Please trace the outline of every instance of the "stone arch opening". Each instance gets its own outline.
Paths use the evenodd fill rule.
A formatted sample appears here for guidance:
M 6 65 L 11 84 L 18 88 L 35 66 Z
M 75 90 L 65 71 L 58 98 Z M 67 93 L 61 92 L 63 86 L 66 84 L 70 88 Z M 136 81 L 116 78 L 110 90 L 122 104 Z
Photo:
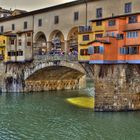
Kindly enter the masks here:
M 78 52 L 78 27 L 74 27 L 69 31 L 67 39 L 68 43 L 68 48 L 69 52 L 76 53 Z
M 53 51 L 51 50 L 64 51 L 65 49 L 64 40 L 64 36 L 62 32 L 60 30 L 57 30 L 53 31 L 50 35 L 49 39 L 50 43 L 50 50 Z
M 34 54 L 41 55 L 42 55 L 46 54 L 48 50 L 47 45 L 47 39 L 44 32 L 41 31 L 39 32 L 35 35 L 35 41 L 34 50 Z
M 78 89 L 85 88 L 86 86 L 86 77 L 83 73 L 79 71 L 68 67 L 62 66 L 48 66 L 50 67 L 45 67 L 36 71 L 36 72 L 29 76 L 25 81 L 25 90 L 26 92 L 41 91 L 58 90 L 74 89 Z

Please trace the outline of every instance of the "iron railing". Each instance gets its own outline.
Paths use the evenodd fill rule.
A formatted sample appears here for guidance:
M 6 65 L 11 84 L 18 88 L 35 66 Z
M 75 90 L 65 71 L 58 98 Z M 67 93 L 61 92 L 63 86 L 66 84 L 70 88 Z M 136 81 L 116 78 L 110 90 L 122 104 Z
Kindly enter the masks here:
M 81 33 L 92 32 L 92 27 L 90 26 L 79 26 L 79 31 L 78 29 L 79 33 Z

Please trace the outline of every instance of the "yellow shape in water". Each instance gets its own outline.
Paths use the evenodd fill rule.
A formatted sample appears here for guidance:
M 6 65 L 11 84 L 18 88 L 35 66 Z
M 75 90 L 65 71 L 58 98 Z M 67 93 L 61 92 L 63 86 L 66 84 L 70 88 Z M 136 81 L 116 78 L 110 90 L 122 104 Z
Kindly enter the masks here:
M 81 107 L 85 108 L 94 109 L 94 98 L 92 97 L 78 97 L 74 98 L 69 98 L 65 100 L 67 101 L 71 104 Z

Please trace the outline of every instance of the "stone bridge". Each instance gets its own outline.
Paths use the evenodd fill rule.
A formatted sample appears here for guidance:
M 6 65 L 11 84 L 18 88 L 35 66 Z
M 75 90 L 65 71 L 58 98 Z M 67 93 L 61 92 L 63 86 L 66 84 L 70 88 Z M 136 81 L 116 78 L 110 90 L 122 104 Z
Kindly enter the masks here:
M 20 63 L 14 63 L 4 64 L 4 69 L 1 75 L 4 75 L 2 80 L 3 82 L 0 86 L 3 87 L 2 90 L 4 92 L 25 92 L 40 91 L 57 90 L 74 89 L 78 89 L 85 88 L 86 86 L 86 81 L 87 77 L 93 78 L 89 75 L 94 73 L 92 71 L 86 64 L 82 64 L 78 62 L 78 59 L 76 55 L 70 55 L 66 54 L 68 55 L 36 55 L 34 56 L 34 60 L 32 62 Z
M 24 80 L 28 79 L 31 75 L 40 70 L 48 67 L 64 67 L 75 70 L 85 75 L 86 73 L 85 69 L 84 68 L 77 60 L 77 56 L 67 56 L 69 55 L 63 56 L 65 55 L 61 56 L 53 56 L 49 55 L 51 56 L 45 55 L 38 55 L 37 57 L 37 54 L 34 58 L 33 65 L 30 65 L 32 66 L 26 68 L 24 71 Z
M 86 81 L 87 73 L 91 72 L 94 76 L 93 77 L 96 95 L 95 93 L 95 111 L 117 111 L 140 110 L 140 65 L 129 65 L 125 64 L 115 65 L 92 65 L 88 66 L 85 62 L 85 64 L 78 63 L 76 56 L 70 56 L 66 55 L 60 56 L 49 56 L 45 55 L 39 56 L 36 55 L 33 62 L 21 63 L 1 64 L 0 70 L 1 68 L 0 75 L 1 80 L 0 83 L 0 92 L 27 92 L 27 93 L 31 92 L 55 90 L 76 89 L 86 88 Z
M 24 77 L 25 85 L 24 92 L 37 91 L 59 90 L 70 89 L 78 89 L 85 88 L 86 86 L 86 72 L 84 68 L 78 61 L 77 56 L 73 55 L 69 56 L 70 55 L 60 55 L 62 56 L 54 55 L 56 56 L 50 55 L 38 55 L 34 56 L 34 61 L 27 67 L 23 70 L 24 74 L 23 73 Z

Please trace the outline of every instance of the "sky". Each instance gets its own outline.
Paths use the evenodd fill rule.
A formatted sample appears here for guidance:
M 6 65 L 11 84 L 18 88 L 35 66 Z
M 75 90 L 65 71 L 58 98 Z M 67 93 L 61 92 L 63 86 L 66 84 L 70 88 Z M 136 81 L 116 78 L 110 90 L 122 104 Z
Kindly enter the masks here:
M 68 2 L 73 1 L 75 0 L 0 0 L 0 7 L 7 9 L 13 8 L 12 9 L 12 10 L 17 9 L 25 10 L 30 11 L 43 8 L 48 7 L 50 6 L 59 4 Z

